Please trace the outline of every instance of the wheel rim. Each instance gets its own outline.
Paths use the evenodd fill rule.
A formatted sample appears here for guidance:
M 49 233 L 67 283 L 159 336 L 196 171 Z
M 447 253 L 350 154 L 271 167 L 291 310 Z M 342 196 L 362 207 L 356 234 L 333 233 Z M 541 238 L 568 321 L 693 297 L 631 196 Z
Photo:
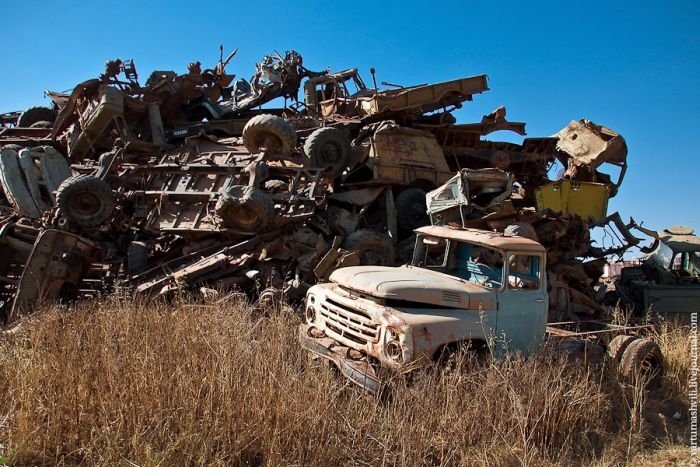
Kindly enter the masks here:
M 321 147 L 320 156 L 321 162 L 327 166 L 336 164 L 340 162 L 342 158 L 342 150 L 340 146 L 334 143 L 326 143 Z
M 265 134 L 256 141 L 256 145 L 260 148 L 264 150 L 270 151 L 279 150 L 282 148 L 282 142 L 280 138 L 275 135 L 271 134 Z
M 75 196 L 71 199 L 70 207 L 73 214 L 75 216 L 82 219 L 89 218 L 98 214 L 103 209 L 103 203 L 99 196 L 89 192 L 85 192 Z
M 237 223 L 243 226 L 248 227 L 255 225 L 258 221 L 259 217 L 256 211 L 251 208 L 247 206 L 242 206 L 234 210 L 233 215 Z

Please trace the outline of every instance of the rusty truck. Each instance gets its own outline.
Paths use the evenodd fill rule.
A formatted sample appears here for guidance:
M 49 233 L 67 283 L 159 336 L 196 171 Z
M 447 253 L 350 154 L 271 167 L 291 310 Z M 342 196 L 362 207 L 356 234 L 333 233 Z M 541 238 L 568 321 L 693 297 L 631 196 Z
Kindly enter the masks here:
M 316 356 L 330 362 L 349 380 L 373 393 L 381 393 L 387 374 L 410 372 L 433 361 L 444 361 L 464 349 L 500 357 L 508 353 L 533 354 L 541 349 L 547 336 L 556 341 L 575 342 L 607 352 L 623 378 L 631 379 L 644 370 L 651 381 L 659 376 L 662 363 L 659 347 L 652 339 L 640 337 L 648 327 L 642 326 L 623 327 L 601 322 L 547 323 L 549 300 L 547 291 L 546 250 L 540 243 L 527 238 L 473 229 L 444 226 L 426 226 L 416 230 L 417 237 L 412 262 L 400 267 L 360 266 L 337 269 L 330 277 L 330 282 L 313 286 L 307 293 L 305 307 L 305 323 L 300 326 L 299 337 L 302 346 Z

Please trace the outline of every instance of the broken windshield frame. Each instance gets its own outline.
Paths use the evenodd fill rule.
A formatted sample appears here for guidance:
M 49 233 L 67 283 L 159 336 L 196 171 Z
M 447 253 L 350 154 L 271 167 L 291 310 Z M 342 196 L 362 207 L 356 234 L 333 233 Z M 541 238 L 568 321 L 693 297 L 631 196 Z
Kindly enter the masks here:
M 500 289 L 503 284 L 505 258 L 503 253 L 497 250 L 470 243 L 425 235 L 418 235 L 416 243 L 412 262 L 412 266 L 439 272 L 491 289 Z

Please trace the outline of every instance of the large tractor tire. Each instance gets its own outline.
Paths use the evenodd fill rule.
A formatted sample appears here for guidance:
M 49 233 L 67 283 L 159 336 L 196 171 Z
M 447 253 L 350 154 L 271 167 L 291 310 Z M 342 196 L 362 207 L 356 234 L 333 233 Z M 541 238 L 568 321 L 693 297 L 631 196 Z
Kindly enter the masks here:
M 45 107 L 37 106 L 39 107 L 32 107 L 24 111 L 19 117 L 17 123 L 17 127 L 32 127 L 32 125 L 38 122 L 50 122 L 52 125 L 58 115 L 55 110 Z
M 351 144 L 349 139 L 343 131 L 337 128 L 329 127 L 316 129 L 306 140 L 304 146 L 304 151 L 312 166 L 323 168 L 327 174 L 334 176 L 339 175 L 347 167 L 351 154 Z
M 343 242 L 342 247 L 349 251 L 356 251 L 360 256 L 360 263 L 363 265 L 378 265 L 385 266 L 393 264 L 395 255 L 393 245 L 391 239 L 385 234 L 367 229 L 360 229 L 350 234 Z
M 30 125 L 30 128 L 36 128 L 49 129 L 53 127 L 53 123 L 49 121 L 39 121 Z
M 632 341 L 627 347 L 622 354 L 618 368 L 618 373 L 622 380 L 628 383 L 633 383 L 640 378 L 647 384 L 651 385 L 655 385 L 659 382 L 662 375 L 663 367 L 663 358 L 659 347 L 657 343 L 650 339 L 645 338 Z
M 288 156 L 293 152 L 296 146 L 297 138 L 296 133 L 289 123 L 276 115 L 262 114 L 254 117 L 248 121 L 244 128 L 242 133 L 243 143 L 248 151 L 255 154 L 265 151 L 283 156 Z
M 409 234 L 415 229 L 430 224 L 430 219 L 427 213 L 426 194 L 422 189 L 413 187 L 414 188 L 408 188 L 400 192 L 396 198 L 395 203 L 397 218 L 397 225 L 400 232 L 404 234 Z
M 216 212 L 221 218 L 225 226 L 237 232 L 248 234 L 253 234 L 261 230 L 274 216 L 274 203 L 269 195 L 264 191 L 258 188 L 248 186 L 234 185 L 225 190 L 216 205 Z
M 57 190 L 56 203 L 65 218 L 77 225 L 84 227 L 92 227 L 99 226 L 110 218 L 115 207 L 115 198 L 110 186 L 102 179 L 89 175 L 77 175 L 63 181 Z

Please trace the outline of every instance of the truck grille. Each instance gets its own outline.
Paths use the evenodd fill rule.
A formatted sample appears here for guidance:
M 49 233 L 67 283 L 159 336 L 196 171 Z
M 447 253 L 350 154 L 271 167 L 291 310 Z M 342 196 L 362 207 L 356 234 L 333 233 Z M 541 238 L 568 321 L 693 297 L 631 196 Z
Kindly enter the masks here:
M 359 310 L 354 309 L 327 297 L 321 305 L 321 315 L 325 318 L 327 328 L 333 332 L 353 342 L 364 345 L 370 342 L 377 342 L 379 338 L 379 324 L 372 321 L 369 315 Z

